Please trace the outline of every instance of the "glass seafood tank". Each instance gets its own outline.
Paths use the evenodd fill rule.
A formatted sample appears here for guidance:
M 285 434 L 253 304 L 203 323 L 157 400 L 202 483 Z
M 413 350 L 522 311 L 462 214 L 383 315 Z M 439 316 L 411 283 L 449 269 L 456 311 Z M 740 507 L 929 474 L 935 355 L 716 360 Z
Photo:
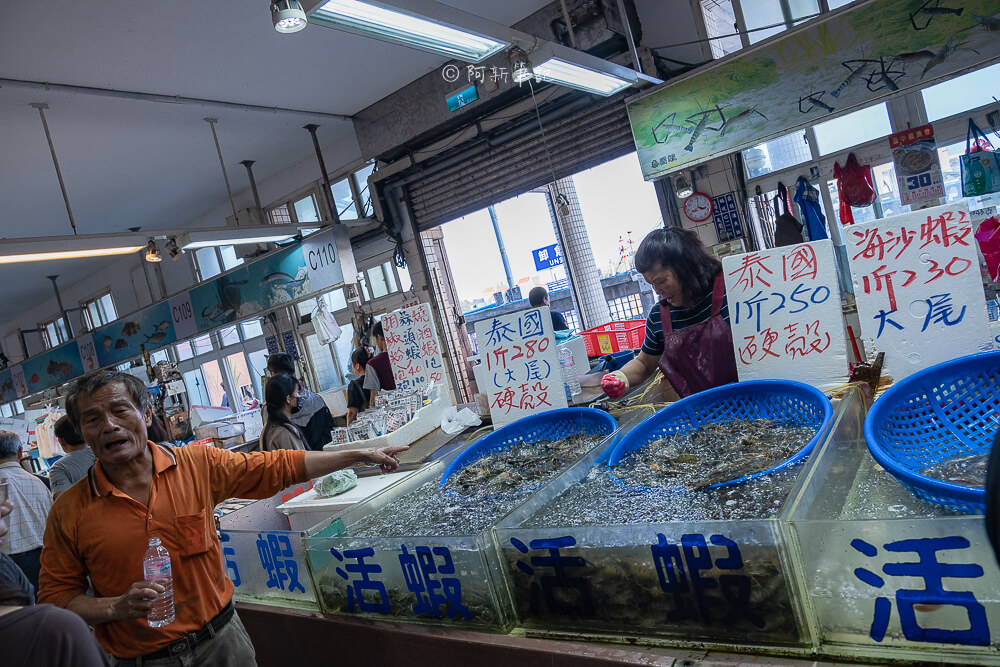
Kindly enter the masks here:
M 783 524 L 808 464 L 798 461 L 783 467 L 761 458 L 750 439 L 786 439 L 803 426 L 812 426 L 795 447 L 821 440 L 829 425 L 829 402 L 818 391 L 798 422 L 781 419 L 781 411 L 793 412 L 797 399 L 779 395 L 718 397 L 716 406 L 673 410 L 683 424 L 676 433 L 689 440 L 680 448 L 672 431 L 665 437 L 649 425 L 663 422 L 664 410 L 634 428 L 611 455 L 611 460 L 640 440 L 642 445 L 610 472 L 596 452 L 591 452 L 498 524 L 495 533 L 519 624 L 535 635 L 571 637 L 590 636 L 605 640 L 709 645 L 717 647 L 760 646 L 787 653 L 807 653 L 811 647 L 810 623 L 800 596 Z M 713 461 L 707 451 L 717 447 L 713 431 L 738 431 L 724 434 L 738 451 L 726 462 Z M 700 473 L 684 480 L 687 466 L 705 464 Z M 717 484 L 752 474 L 752 478 L 740 484 Z M 663 475 L 665 466 L 677 467 L 679 475 Z M 753 392 L 745 384 L 735 391 Z M 651 488 L 658 477 L 663 486 Z
M 915 660 L 977 664 L 999 664 L 1000 624 L 1000 576 L 982 516 L 959 513 L 919 499 L 875 461 L 868 450 L 863 431 L 866 409 L 863 400 L 853 391 L 841 404 L 830 439 L 816 452 L 788 514 L 790 539 L 794 546 L 805 602 L 819 652 L 832 656 L 881 660 Z
M 499 520 L 579 457 L 605 455 L 620 434 L 613 419 L 604 413 L 586 408 L 568 408 L 521 419 L 443 460 L 430 464 L 397 484 L 310 530 L 304 539 L 321 609 L 325 612 L 453 626 L 482 631 L 506 632 L 514 625 L 514 615 L 491 530 Z M 446 484 L 441 483 L 450 465 L 454 469 Z
M 306 491 L 311 485 L 307 482 L 286 489 L 268 499 L 254 501 L 235 511 L 217 517 L 225 571 L 234 584 L 234 598 L 238 601 L 265 603 L 308 609 L 319 609 L 301 540 L 303 532 L 290 530 L 287 517 L 276 511 L 277 506 Z

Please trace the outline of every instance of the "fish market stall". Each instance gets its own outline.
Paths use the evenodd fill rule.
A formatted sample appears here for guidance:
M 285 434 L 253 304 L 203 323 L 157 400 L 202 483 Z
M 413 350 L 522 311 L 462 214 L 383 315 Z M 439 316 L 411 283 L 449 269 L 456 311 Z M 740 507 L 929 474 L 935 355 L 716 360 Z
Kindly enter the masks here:
M 621 430 L 610 416 L 592 409 L 570 408 L 534 415 L 497 431 L 458 454 L 429 465 L 394 486 L 308 532 L 305 543 L 321 607 L 326 612 L 457 626 L 493 632 L 509 630 L 515 621 L 491 531 L 493 525 L 577 457 L 589 452 L 594 455 L 605 454 L 616 442 Z M 454 473 L 455 479 L 441 486 L 446 471 Z
M 792 465 L 738 484 L 718 485 L 713 488 L 686 488 L 681 480 L 668 479 L 660 489 L 643 489 L 628 458 L 611 473 L 593 451 L 498 524 L 495 531 L 519 624 L 535 635 L 565 637 L 582 635 L 608 641 L 655 641 L 723 647 L 781 647 L 786 653 L 810 648 L 809 623 L 792 574 L 791 553 L 782 527 L 804 467 Z M 711 423 L 739 419 L 768 420 L 765 429 L 783 431 L 781 438 L 804 426 L 811 427 L 806 442 L 815 443 L 823 437 L 832 410 L 820 392 L 799 383 L 775 383 L 777 390 L 754 383 L 738 383 L 692 396 L 640 423 L 621 441 L 609 459 L 614 462 L 623 449 L 643 458 L 647 448 L 672 447 L 669 438 L 685 437 Z M 695 463 L 682 454 L 671 455 L 680 468 Z M 720 476 L 729 480 L 747 473 L 733 468 Z M 663 467 L 665 458 L 659 463 L 642 462 L 642 468 Z M 742 441 L 760 436 L 748 432 L 737 438 Z
M 316 489 L 311 489 L 280 504 L 275 510 L 286 516 L 292 530 L 297 531 L 305 531 L 354 505 L 411 475 L 414 471 L 403 471 L 390 475 L 379 475 L 357 478 L 357 486 L 333 497 L 323 497 L 317 494 Z

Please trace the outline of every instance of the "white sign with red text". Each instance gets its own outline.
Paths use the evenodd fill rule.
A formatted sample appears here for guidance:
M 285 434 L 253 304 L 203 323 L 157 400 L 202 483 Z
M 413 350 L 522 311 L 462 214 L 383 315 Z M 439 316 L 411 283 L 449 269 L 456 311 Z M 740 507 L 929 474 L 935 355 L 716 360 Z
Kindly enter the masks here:
M 756 252 L 729 256 L 722 259 L 727 293 L 730 322 L 740 380 L 773 379 L 795 380 L 819 387 L 842 384 L 848 378 L 847 344 L 832 240 L 822 240 Z
M 438 384 L 443 383 L 445 374 L 443 360 L 429 304 L 422 303 L 413 307 L 400 309 L 384 316 L 382 320 L 387 349 L 396 384 L 397 390 L 412 390 L 420 388 L 432 381 Z
M 993 348 L 971 219 L 967 205 L 963 202 L 912 212 L 873 222 L 846 227 L 844 232 L 863 336 L 869 352 L 886 352 L 883 374 L 898 381 L 915 372 L 941 362 Z
M 494 426 L 501 426 L 529 415 L 557 408 L 564 408 L 568 405 L 556 347 L 549 307 L 541 307 L 484 319 L 475 323 L 476 340 L 479 346 L 481 363 L 485 368 L 486 386 L 479 389 L 488 396 L 491 416 Z

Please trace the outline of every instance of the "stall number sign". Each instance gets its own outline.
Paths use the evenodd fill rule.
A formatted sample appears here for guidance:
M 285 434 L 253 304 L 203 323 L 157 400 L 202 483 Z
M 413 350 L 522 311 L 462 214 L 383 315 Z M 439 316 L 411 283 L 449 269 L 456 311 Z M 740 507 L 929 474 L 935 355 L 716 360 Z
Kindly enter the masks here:
M 889 135 L 889 141 L 899 186 L 900 200 L 903 205 L 913 204 L 944 197 L 944 190 L 941 169 L 932 125 L 929 124 Z
M 832 240 L 822 240 L 758 252 L 728 256 L 722 259 L 728 299 L 730 320 L 740 380 L 773 379 L 797 380 L 817 387 L 845 382 L 848 369 L 846 340 Z
M 540 271 L 562 265 L 564 261 L 560 248 L 558 244 L 553 244 L 545 247 L 533 250 L 532 253 L 534 259 L 536 270 Z
M 311 287 L 316 290 L 334 286 L 343 282 L 343 273 L 340 261 L 339 263 L 333 229 L 308 236 L 302 243 L 302 249 Z
M 495 426 L 506 424 L 525 416 L 553 409 L 568 407 L 560 370 L 549 308 L 543 307 L 485 319 L 475 323 L 475 331 L 480 350 L 481 363 L 486 367 L 486 386 L 479 388 L 488 395 L 491 417 Z
M 189 292 L 185 292 L 169 299 L 168 302 L 171 318 L 177 340 L 183 340 L 196 336 L 198 332 L 197 325 Z
M 77 340 L 78 350 L 81 360 L 84 372 L 90 372 L 96 370 L 99 364 L 96 351 L 93 340 L 93 336 L 90 334 L 81 335 Z
M 913 212 L 845 229 L 846 242 L 863 337 L 876 351 L 886 352 L 884 373 L 898 381 L 914 372 L 941 362 L 992 348 L 992 338 L 986 315 L 975 240 L 967 205 L 963 202 Z
M 387 351 L 398 390 L 411 390 L 419 388 L 430 382 L 440 383 L 444 381 L 444 364 L 429 304 L 423 303 L 416 306 L 401 309 L 388 314 L 382 320 L 386 341 Z
M 26 379 L 24 374 L 23 367 L 19 364 L 11 368 L 11 374 L 16 394 L 20 398 L 26 397 L 28 393 Z

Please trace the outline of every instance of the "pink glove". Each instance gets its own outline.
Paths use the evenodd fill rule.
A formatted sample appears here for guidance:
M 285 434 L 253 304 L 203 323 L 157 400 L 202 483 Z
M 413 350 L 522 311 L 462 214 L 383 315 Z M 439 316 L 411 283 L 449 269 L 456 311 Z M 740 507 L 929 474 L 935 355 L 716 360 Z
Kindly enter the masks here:
M 625 395 L 629 388 L 629 381 L 623 372 L 619 371 L 614 372 L 604 375 L 601 381 L 601 386 L 605 394 L 611 399 L 615 400 L 620 398 Z

